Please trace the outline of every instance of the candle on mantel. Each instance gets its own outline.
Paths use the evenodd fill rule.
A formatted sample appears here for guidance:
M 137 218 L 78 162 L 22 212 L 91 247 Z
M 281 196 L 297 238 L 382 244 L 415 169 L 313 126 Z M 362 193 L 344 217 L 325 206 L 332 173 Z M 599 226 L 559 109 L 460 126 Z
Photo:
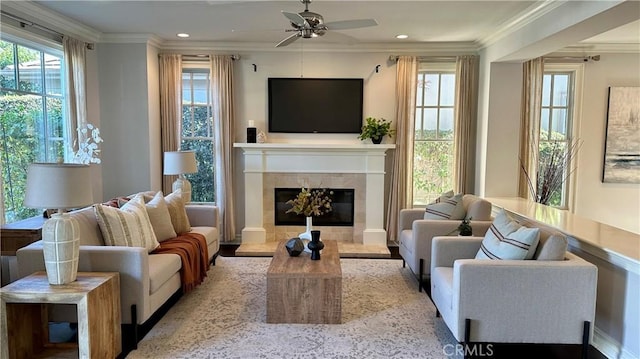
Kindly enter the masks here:
M 248 127 L 251 128 L 255 127 L 255 121 L 253 120 L 249 120 L 248 123 Z

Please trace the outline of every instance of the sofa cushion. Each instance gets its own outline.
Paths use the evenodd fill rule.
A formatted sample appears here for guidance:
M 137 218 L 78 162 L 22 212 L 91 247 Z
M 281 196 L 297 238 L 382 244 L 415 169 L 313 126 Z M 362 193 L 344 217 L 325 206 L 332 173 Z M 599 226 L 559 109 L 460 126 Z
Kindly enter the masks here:
M 142 196 L 136 196 L 120 208 L 116 208 L 98 204 L 94 205 L 94 209 L 97 220 L 106 245 L 119 246 L 139 247 L 146 248 L 149 253 L 156 248 L 159 244 L 153 231 L 145 206 Z
M 567 238 L 563 235 L 558 233 L 559 234 L 553 234 L 546 238 L 541 238 L 535 253 L 534 259 L 544 261 L 551 261 L 564 260 L 565 256 L 568 246 L 568 242 Z
M 514 260 L 531 259 L 535 252 L 540 237 L 539 228 L 529 228 L 521 226 L 508 216 L 504 210 L 501 210 L 492 223 L 483 240 L 475 259 L 510 259 Z
M 465 195 L 463 198 L 463 205 L 467 214 L 465 218 L 470 219 L 477 221 L 491 221 L 491 211 L 492 207 L 491 203 L 484 199 L 477 197 L 473 195 Z
M 164 197 L 169 210 L 171 221 L 175 231 L 178 235 L 184 233 L 191 231 L 191 228 L 188 216 L 187 215 L 184 202 L 182 198 L 182 191 L 179 189 Z
M 210 227 L 201 226 L 197 227 L 191 227 L 191 233 L 196 233 L 200 234 L 204 236 L 208 247 L 215 243 L 219 241 L 217 228 L 213 227 Z M 215 253 L 210 253 L 208 254 L 212 255 Z
M 437 309 L 444 310 L 451 310 L 453 305 L 453 274 L 454 272 L 453 267 L 436 267 L 431 274 L 431 294 L 435 302 L 436 298 L 440 299 L 440 302 L 446 302 L 446 307 Z
M 433 219 L 456 220 L 463 219 L 465 216 L 465 212 L 462 201 L 463 194 L 457 194 L 453 196 L 445 198 L 441 197 L 435 202 L 428 204 L 425 211 L 424 219 Z
M 182 263 L 179 255 L 175 254 L 153 254 L 148 256 L 149 258 L 149 266 L 150 294 L 155 293 L 160 288 L 174 275 L 180 270 Z
M 99 246 L 104 245 L 104 241 L 94 212 L 93 205 L 85 208 L 70 212 L 69 215 L 78 222 L 80 245 Z
M 146 209 L 154 232 L 158 241 L 161 242 L 171 238 L 175 238 L 177 235 L 172 224 L 170 213 L 162 192 L 158 191 L 151 200 L 146 203 Z

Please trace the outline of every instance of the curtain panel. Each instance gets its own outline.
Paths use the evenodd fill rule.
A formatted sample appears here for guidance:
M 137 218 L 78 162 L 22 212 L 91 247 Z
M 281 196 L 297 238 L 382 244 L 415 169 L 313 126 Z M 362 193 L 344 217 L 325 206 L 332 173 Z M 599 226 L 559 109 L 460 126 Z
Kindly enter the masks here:
M 87 124 L 86 87 L 86 44 L 83 42 L 65 35 L 62 40 L 63 44 L 66 89 L 66 107 L 69 119 L 69 125 L 66 131 L 66 135 L 71 146 L 67 146 L 65 150 L 68 158 L 72 158 L 73 154 L 69 152 L 78 150 L 79 143 L 85 140 L 86 135 L 81 132 L 81 127 Z
M 159 59 L 160 105 L 161 129 L 161 145 L 162 155 L 166 152 L 179 150 L 181 129 L 182 105 L 181 91 L 182 83 L 182 56 L 178 54 L 160 54 Z M 164 175 L 162 178 L 162 189 L 163 193 L 167 194 L 172 192 L 172 183 L 179 177 L 175 175 Z
M 454 184 L 456 193 L 470 193 L 469 191 L 473 190 L 473 175 L 475 167 L 475 162 L 471 155 L 472 150 L 475 146 L 475 126 L 477 114 L 478 80 L 478 57 L 474 55 L 458 56 L 456 60 L 456 82 L 454 126 Z
M 388 238 L 392 240 L 397 235 L 398 227 L 398 218 L 400 210 L 409 207 L 412 203 L 412 180 L 415 106 L 418 65 L 416 56 L 400 56 L 397 63 L 396 88 L 396 146 L 394 154 L 387 211 L 386 228 Z
M 235 237 L 235 229 L 233 183 L 233 142 L 235 135 L 234 125 L 235 121 L 235 111 L 233 97 L 234 89 L 233 60 L 231 55 L 218 55 L 210 54 L 210 72 L 212 91 L 212 99 L 214 123 L 215 169 L 214 173 L 215 181 L 216 202 L 220 211 L 220 229 L 221 241 L 233 241 Z
M 518 193 L 520 197 L 535 200 L 533 197 L 534 189 L 537 185 L 536 173 L 537 175 L 538 149 L 541 111 L 542 107 L 542 93 L 544 70 L 544 59 L 540 57 L 526 62 L 523 65 L 522 105 L 521 112 L 520 145 L 519 154 L 521 169 L 519 173 L 519 178 Z

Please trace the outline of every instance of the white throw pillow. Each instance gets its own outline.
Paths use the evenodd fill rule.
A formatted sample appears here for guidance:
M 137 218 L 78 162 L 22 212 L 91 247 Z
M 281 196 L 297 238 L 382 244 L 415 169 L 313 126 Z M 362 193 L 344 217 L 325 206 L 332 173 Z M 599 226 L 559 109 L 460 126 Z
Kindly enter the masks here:
M 539 228 L 530 228 L 524 227 L 517 223 L 509 217 L 505 211 L 501 210 L 495 218 L 485 236 L 482 242 L 481 247 L 475 258 L 478 259 L 510 259 L 514 260 L 531 259 L 535 253 L 540 235 Z
M 178 235 L 183 233 L 190 232 L 191 228 L 189 220 L 186 211 L 185 204 L 182 198 L 182 191 L 179 189 L 165 197 L 165 201 L 168 207 L 172 224 L 175 231 Z
M 116 208 L 107 206 L 100 204 L 95 204 L 94 209 L 98 223 L 106 245 L 115 246 L 141 247 L 146 248 L 149 253 L 159 246 L 148 216 L 142 196 L 136 196 L 120 208 Z
M 457 220 L 462 220 L 465 216 L 465 212 L 462 200 L 463 194 L 457 194 L 451 197 L 446 197 L 442 196 L 435 202 L 428 204 L 425 211 L 424 219 Z
M 150 201 L 146 203 L 146 209 L 154 232 L 158 241 L 162 242 L 168 239 L 175 238 L 177 235 L 172 224 L 170 213 L 162 192 L 158 191 Z

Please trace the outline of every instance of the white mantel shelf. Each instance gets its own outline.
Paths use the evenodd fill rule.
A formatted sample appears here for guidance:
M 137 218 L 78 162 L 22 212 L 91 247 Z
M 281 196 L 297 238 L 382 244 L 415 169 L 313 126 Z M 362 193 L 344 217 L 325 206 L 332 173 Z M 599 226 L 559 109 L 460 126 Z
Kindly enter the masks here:
M 265 173 L 299 173 L 312 174 L 319 177 L 335 174 L 364 174 L 366 183 L 365 200 L 365 217 L 364 230 L 362 234 L 363 244 L 372 245 L 386 245 L 386 231 L 383 224 L 385 160 L 386 151 L 394 149 L 395 144 L 305 143 L 234 143 L 234 147 L 243 149 L 244 158 L 245 200 L 245 227 L 242 231 L 242 243 L 264 243 L 266 239 L 263 217 L 265 210 L 263 201 L 264 177 Z

